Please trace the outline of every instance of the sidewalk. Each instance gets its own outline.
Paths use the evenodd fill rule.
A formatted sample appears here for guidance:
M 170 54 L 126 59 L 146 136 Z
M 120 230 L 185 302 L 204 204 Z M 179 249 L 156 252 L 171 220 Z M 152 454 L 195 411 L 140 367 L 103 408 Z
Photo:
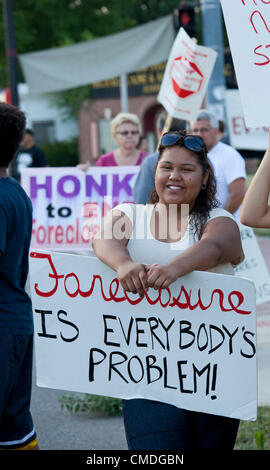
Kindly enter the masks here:
M 89 415 L 85 413 L 71 415 L 67 410 L 61 410 L 59 399 L 63 394 L 67 394 L 68 392 L 37 387 L 33 380 L 32 409 L 32 413 L 35 427 L 38 435 L 39 445 L 41 450 L 127 450 L 123 421 L 122 417 L 110 417 L 100 414 Z

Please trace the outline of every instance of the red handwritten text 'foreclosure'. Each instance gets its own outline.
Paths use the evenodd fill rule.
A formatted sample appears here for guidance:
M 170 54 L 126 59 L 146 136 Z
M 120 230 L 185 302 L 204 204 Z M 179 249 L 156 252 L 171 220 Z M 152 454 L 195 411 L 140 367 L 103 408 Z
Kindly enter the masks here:
M 54 286 L 50 291 L 41 291 L 38 287 L 37 283 L 34 284 L 34 288 L 37 295 L 41 297 L 51 297 L 57 292 L 59 285 L 59 280 L 63 278 L 65 292 L 69 297 L 74 298 L 79 295 L 84 298 L 91 297 L 98 284 L 103 301 L 117 303 L 126 301 L 130 304 L 135 305 L 144 300 L 140 297 L 132 299 L 128 296 L 127 292 L 122 290 L 119 279 L 115 278 L 110 282 L 108 295 L 104 293 L 102 277 L 99 275 L 94 275 L 90 287 L 88 291 L 82 291 L 80 288 L 80 281 L 78 277 L 75 273 L 71 272 L 67 274 L 58 274 L 50 254 L 34 252 L 31 252 L 30 257 L 33 258 L 47 260 L 52 272 L 48 274 L 48 278 L 56 280 Z M 176 306 L 181 309 L 185 309 L 194 310 L 198 308 L 202 310 L 208 310 L 211 306 L 216 293 L 219 299 L 219 305 L 222 312 L 228 312 L 232 311 L 238 314 L 250 314 L 251 310 L 241 310 L 239 307 L 244 303 L 244 295 L 239 291 L 235 290 L 230 292 L 227 297 L 229 308 L 224 307 L 224 292 L 220 289 L 213 289 L 210 302 L 207 306 L 202 301 L 200 288 L 198 289 L 196 302 L 191 300 L 192 289 L 188 292 L 184 286 L 180 286 L 180 290 L 177 297 L 173 297 L 169 288 L 163 289 L 159 289 L 156 299 L 151 299 L 147 292 L 145 292 L 145 298 L 150 305 L 160 304 L 163 308 Z M 71 292 L 68 288 L 68 279 L 73 279 L 77 285 L 77 288 Z M 162 291 L 167 293 L 167 300 L 162 299 Z M 120 292 L 122 295 L 117 297 Z M 235 298 L 236 302 L 234 303 Z

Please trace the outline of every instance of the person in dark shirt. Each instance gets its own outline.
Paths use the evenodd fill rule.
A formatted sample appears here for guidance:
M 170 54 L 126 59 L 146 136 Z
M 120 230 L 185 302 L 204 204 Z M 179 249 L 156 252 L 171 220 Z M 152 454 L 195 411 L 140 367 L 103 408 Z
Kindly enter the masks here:
M 11 105 L 0 102 L 0 133 L 1 145 L 0 168 L 0 306 L 0 449 L 38 449 L 36 433 L 30 411 L 32 380 L 33 317 L 31 300 L 25 289 L 28 272 L 28 259 L 32 228 L 32 206 L 29 198 L 19 183 L 11 177 L 7 176 L 7 167 L 17 151 L 25 129 L 25 115 L 20 109 Z
M 20 149 L 14 158 L 11 163 L 10 172 L 12 177 L 14 177 L 17 181 L 21 182 L 21 173 L 24 168 L 33 167 L 43 167 L 47 166 L 46 158 L 43 152 L 40 148 L 35 145 L 34 136 L 34 132 L 30 129 L 26 129 L 22 140 Z

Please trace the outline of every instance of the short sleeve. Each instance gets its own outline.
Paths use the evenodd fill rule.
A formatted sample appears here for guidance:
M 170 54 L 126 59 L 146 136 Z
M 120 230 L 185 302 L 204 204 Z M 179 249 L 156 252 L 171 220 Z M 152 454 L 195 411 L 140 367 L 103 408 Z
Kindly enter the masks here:
M 211 210 L 207 222 L 209 222 L 209 221 L 219 217 L 226 217 L 231 219 L 239 226 L 237 221 L 233 214 L 232 214 L 224 209 L 220 208 L 215 208 Z
M 103 157 L 102 156 L 100 157 L 99 158 L 96 163 L 96 165 L 97 167 L 104 166 L 103 161 Z
M 227 184 L 230 184 L 237 179 L 242 178 L 246 179 L 246 172 L 245 161 L 238 151 L 231 147 L 230 146 L 224 157 L 226 160 L 226 165 L 224 165 L 224 173 Z
M 114 213 L 116 213 L 116 211 L 119 211 L 123 213 L 129 218 L 132 223 L 132 227 L 134 224 L 134 216 L 135 218 L 136 205 L 131 203 L 123 203 L 114 207 L 111 212 Z
M 238 222 L 234 216 L 234 215 L 225 210 L 221 208 L 216 208 L 211 211 L 207 222 L 208 222 L 215 219 L 216 218 L 221 217 L 225 217 L 229 218 L 235 222 L 240 232 L 239 222 L 238 224 Z M 241 258 L 237 264 L 233 264 L 232 263 L 233 267 L 235 267 L 244 261 L 245 257 L 243 253 Z
M 96 166 L 104 166 L 103 161 L 103 157 L 99 157 L 99 158 L 96 163 Z
M 0 206 L 0 250 L 1 254 L 4 254 L 5 252 L 8 234 L 8 219 L 6 211 Z
M 100 156 L 96 163 L 97 168 L 98 167 L 111 166 L 116 166 L 116 163 L 114 157 L 113 152 L 109 152 L 111 153 L 104 154 Z

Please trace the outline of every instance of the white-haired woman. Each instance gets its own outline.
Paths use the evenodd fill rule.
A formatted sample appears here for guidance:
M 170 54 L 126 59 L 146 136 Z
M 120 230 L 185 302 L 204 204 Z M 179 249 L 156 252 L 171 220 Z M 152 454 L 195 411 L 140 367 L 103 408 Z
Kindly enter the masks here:
M 100 156 L 97 162 L 97 166 L 107 166 L 140 165 L 147 154 L 148 153 L 137 148 L 142 130 L 140 121 L 136 114 L 129 113 L 118 113 L 111 122 L 111 129 L 112 135 L 118 147 L 115 150 Z

